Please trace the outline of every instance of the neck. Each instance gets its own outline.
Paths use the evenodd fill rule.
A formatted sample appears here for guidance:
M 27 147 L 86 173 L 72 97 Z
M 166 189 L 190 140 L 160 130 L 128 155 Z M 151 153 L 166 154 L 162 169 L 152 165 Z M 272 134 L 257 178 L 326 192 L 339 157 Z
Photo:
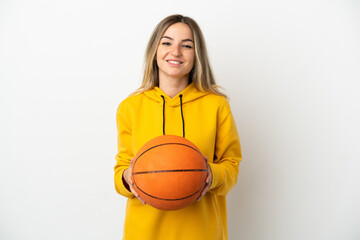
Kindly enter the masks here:
M 163 77 L 161 78 L 159 75 L 159 88 L 170 97 L 172 98 L 175 96 L 187 87 L 189 82 L 188 79 L 188 75 L 180 79 L 175 78 Z

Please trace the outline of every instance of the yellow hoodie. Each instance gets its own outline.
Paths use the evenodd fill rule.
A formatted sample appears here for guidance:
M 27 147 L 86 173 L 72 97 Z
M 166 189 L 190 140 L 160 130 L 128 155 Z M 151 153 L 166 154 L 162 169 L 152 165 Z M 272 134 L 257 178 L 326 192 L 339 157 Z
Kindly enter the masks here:
M 239 163 L 242 157 L 238 134 L 229 104 L 225 97 L 206 92 L 200 92 L 192 82 L 180 93 L 172 98 L 168 96 L 158 87 L 127 98 L 121 102 L 117 110 L 116 119 L 118 134 L 118 152 L 115 157 L 117 162 L 114 168 L 115 173 L 114 177 L 116 192 L 128 198 L 127 203 L 123 239 L 129 240 L 228 240 L 227 227 L 226 200 L 225 196 L 237 181 Z M 182 209 L 173 211 L 163 211 L 141 203 L 125 186 L 122 180 L 123 171 L 128 167 L 131 159 L 145 143 L 155 137 L 164 134 L 183 136 L 193 142 L 208 159 L 213 177 L 211 187 L 202 199 Z

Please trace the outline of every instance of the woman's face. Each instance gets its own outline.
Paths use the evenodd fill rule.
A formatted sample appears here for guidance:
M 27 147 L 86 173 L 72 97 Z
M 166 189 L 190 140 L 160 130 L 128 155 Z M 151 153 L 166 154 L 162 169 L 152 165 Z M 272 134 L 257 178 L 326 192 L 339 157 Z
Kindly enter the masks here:
M 159 70 L 159 78 L 160 80 L 165 78 L 170 79 L 184 79 L 188 80 L 188 75 L 194 65 L 195 58 L 194 43 L 193 36 L 190 28 L 187 24 L 181 23 L 176 23 L 168 27 L 161 39 L 157 50 L 156 57 L 157 63 Z

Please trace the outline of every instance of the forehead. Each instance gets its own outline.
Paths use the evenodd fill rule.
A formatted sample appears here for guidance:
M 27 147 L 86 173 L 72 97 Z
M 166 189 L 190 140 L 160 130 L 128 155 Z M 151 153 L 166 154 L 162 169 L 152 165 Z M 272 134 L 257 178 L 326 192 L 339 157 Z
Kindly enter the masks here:
M 185 38 L 189 39 L 193 39 L 192 31 L 188 25 L 184 23 L 176 23 L 171 25 L 170 25 L 164 33 L 163 36 L 168 36 L 175 39 L 176 38 L 180 38 L 185 39 Z

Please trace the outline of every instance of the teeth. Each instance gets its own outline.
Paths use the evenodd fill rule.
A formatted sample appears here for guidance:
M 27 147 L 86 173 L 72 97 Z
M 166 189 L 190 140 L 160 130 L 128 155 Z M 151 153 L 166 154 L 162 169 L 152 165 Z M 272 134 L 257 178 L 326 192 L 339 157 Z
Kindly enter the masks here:
M 182 64 L 180 62 L 176 61 L 167 61 L 170 63 L 177 64 Z

